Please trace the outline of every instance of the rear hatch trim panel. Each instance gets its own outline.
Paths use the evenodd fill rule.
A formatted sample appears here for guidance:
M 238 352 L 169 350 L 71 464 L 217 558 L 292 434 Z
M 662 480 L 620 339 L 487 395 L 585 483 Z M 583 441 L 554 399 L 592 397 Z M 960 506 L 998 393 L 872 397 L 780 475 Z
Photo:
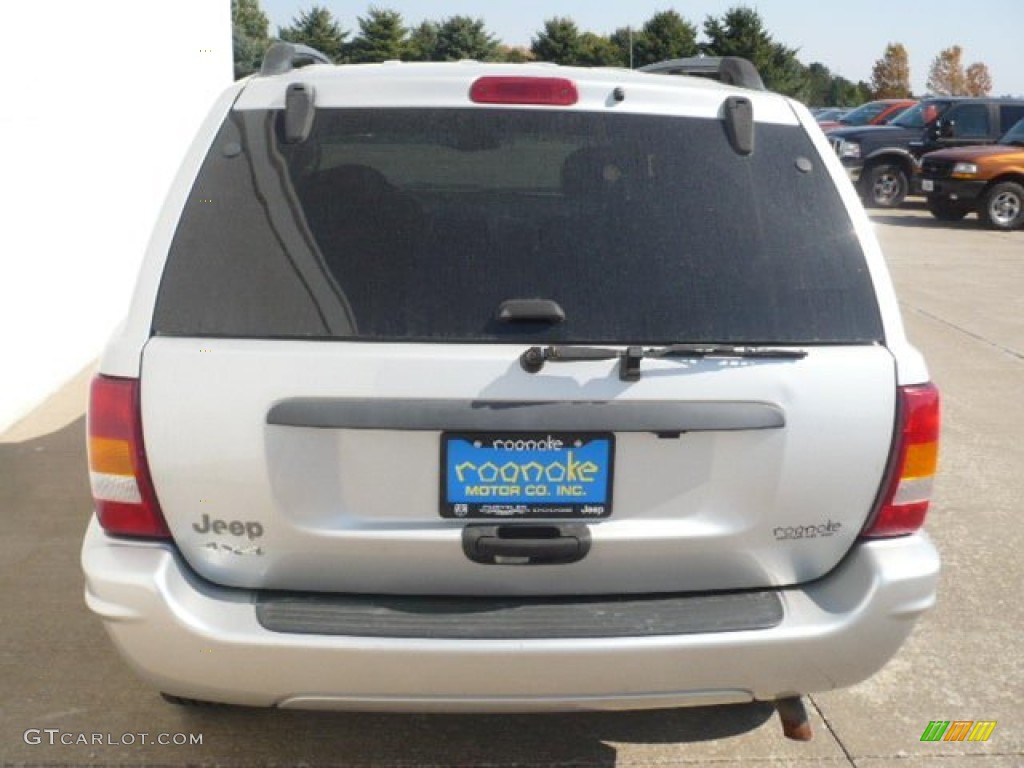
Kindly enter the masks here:
M 267 413 L 266 421 L 269 425 L 334 429 L 361 429 L 439 431 L 492 431 L 521 430 L 536 432 L 540 424 L 548 431 L 656 432 L 736 431 L 782 428 L 785 424 L 785 414 L 779 406 L 762 402 L 715 402 L 669 401 L 646 402 L 568 401 L 518 401 L 438 399 L 353 398 L 294 398 L 275 403 Z

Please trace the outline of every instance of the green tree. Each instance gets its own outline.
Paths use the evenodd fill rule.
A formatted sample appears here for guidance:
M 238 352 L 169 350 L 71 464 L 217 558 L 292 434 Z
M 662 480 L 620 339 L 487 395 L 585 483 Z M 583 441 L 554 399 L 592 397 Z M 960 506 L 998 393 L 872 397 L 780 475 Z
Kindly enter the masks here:
M 269 22 L 268 18 L 261 8 L 258 0 L 231 0 L 233 26 L 239 28 L 246 36 L 258 40 L 266 40 L 269 36 Z
M 234 76 L 236 80 L 250 75 L 259 71 L 266 46 L 240 33 L 238 27 L 233 27 L 232 34 L 234 69 Z
M 864 82 L 854 83 L 840 76 L 834 76 L 826 103 L 831 106 L 852 107 L 857 106 L 871 100 L 872 92 L 870 85 Z
M 578 63 L 585 66 L 628 66 L 628 53 L 626 53 L 608 37 L 590 32 L 586 32 L 581 35 L 579 43 L 579 56 Z
M 873 67 L 871 86 L 874 97 L 879 99 L 890 98 L 906 98 L 911 96 L 909 58 L 905 47 L 899 43 L 889 43 L 886 48 L 883 57 L 875 62 Z
M 497 54 L 498 43 L 495 37 L 486 31 L 485 22 L 481 18 L 474 19 L 467 16 L 455 15 L 444 20 L 438 25 L 435 50 L 432 58 L 441 61 L 455 61 L 465 59 L 484 61 L 494 58 Z
M 814 62 L 807 66 L 805 72 L 805 100 L 808 104 L 824 106 L 855 106 L 871 99 L 870 87 L 865 83 L 854 83 L 830 71 L 827 66 L 819 62 Z
M 358 17 L 359 33 L 347 47 L 348 60 L 355 63 L 400 60 L 406 55 L 408 46 L 408 29 L 404 26 L 401 14 L 395 11 L 371 6 L 366 17 Z
M 807 66 L 807 104 L 821 106 L 834 106 L 830 99 L 832 86 L 835 78 L 827 66 L 820 62 L 814 62 Z
M 260 7 L 259 0 L 231 0 L 234 71 L 235 79 L 248 76 L 259 69 L 264 52 L 269 44 L 269 20 Z
M 577 26 L 574 21 L 567 17 L 554 17 L 544 21 L 544 29 L 535 36 L 531 43 L 531 51 L 537 60 L 562 64 L 575 64 L 579 62 L 580 54 L 581 35 Z
M 765 29 L 762 19 L 756 10 L 744 7 L 734 7 L 725 13 L 720 20 L 708 15 L 703 26 L 707 42 L 701 46 L 704 52 L 713 56 L 738 56 L 748 59 L 757 67 L 767 88 L 793 97 L 806 99 L 808 84 L 807 70 L 797 59 L 797 50 L 778 44 Z
M 694 56 L 699 50 L 696 40 L 697 30 L 694 25 L 686 21 L 674 10 L 657 12 L 643 26 L 639 34 L 634 40 L 634 66 L 639 67 L 665 60 Z
M 437 22 L 427 20 L 422 22 L 410 32 L 407 43 L 406 58 L 412 61 L 438 61 L 437 50 L 439 26 Z
M 608 38 L 611 43 L 619 52 L 619 56 L 623 66 L 633 68 L 637 66 L 636 61 L 636 45 L 640 32 L 629 27 L 620 27 L 613 32 Z
M 315 5 L 308 11 L 303 11 L 292 20 L 292 26 L 278 29 L 278 36 L 285 41 L 302 44 L 315 48 L 337 63 L 344 62 L 344 41 L 348 34 L 334 18 L 330 11 L 323 7 Z
M 766 83 L 766 87 L 806 103 L 808 96 L 808 73 L 807 68 L 795 55 L 790 58 L 783 58 L 777 61 L 773 74 L 769 75 L 772 80 L 772 86 Z

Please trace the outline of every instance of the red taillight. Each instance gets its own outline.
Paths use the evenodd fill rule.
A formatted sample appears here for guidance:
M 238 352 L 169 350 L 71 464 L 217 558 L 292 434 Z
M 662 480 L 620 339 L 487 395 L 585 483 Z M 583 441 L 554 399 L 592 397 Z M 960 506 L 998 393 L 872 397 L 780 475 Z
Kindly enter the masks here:
M 490 76 L 478 78 L 471 86 L 470 97 L 474 103 L 520 105 L 569 106 L 577 103 L 579 97 L 576 85 L 570 80 L 561 78 L 510 76 Z
M 912 533 L 923 525 L 930 502 L 933 481 L 937 466 L 940 425 L 940 399 L 938 389 L 931 383 L 900 388 L 900 427 L 898 431 L 893 465 L 890 470 L 889 481 L 879 509 L 862 535 L 868 537 L 889 537 Z
M 88 416 L 88 448 L 90 480 L 96 512 L 100 523 L 109 534 L 162 538 L 171 536 L 159 507 L 150 476 L 142 438 L 138 380 L 97 376 L 92 380 Z

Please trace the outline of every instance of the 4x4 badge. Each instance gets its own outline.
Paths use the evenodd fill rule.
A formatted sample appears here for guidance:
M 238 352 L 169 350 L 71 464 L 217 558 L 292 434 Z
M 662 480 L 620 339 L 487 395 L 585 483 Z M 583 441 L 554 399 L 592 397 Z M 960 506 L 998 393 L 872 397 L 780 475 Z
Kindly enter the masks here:
M 236 555 L 251 555 L 262 556 L 264 552 L 261 546 L 255 545 L 242 545 L 238 546 L 217 542 L 209 542 L 204 545 L 204 548 L 219 552 L 227 552 Z

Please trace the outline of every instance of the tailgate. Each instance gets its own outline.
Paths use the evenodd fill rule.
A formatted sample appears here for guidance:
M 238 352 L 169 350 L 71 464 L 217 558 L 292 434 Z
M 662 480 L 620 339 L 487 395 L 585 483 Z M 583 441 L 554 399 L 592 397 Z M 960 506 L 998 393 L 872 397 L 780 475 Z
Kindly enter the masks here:
M 894 361 L 881 345 L 810 347 L 804 360 L 645 360 L 640 381 L 622 382 L 612 361 L 550 365 L 531 375 L 518 364 L 522 345 L 460 345 L 154 338 L 146 346 L 141 379 L 144 435 L 156 492 L 177 544 L 196 572 L 217 583 L 250 588 L 412 594 L 603 594 L 713 590 L 788 585 L 818 578 L 833 568 L 850 548 L 872 507 L 888 460 L 894 420 Z M 520 469 L 486 468 L 486 448 L 537 448 L 567 439 L 577 445 L 576 463 L 591 461 L 589 476 L 607 483 L 592 497 L 556 499 L 564 483 L 547 483 L 540 503 L 519 505 L 526 486 L 517 475 L 531 455 L 515 453 Z M 516 556 L 478 563 L 464 551 L 466 527 L 527 525 L 583 532 L 590 549 L 576 562 L 531 565 Z M 506 490 L 519 484 L 512 497 L 466 499 L 466 487 Z M 542 463 L 524 471 L 527 480 L 560 480 L 559 470 Z M 455 466 L 478 475 L 457 488 Z

